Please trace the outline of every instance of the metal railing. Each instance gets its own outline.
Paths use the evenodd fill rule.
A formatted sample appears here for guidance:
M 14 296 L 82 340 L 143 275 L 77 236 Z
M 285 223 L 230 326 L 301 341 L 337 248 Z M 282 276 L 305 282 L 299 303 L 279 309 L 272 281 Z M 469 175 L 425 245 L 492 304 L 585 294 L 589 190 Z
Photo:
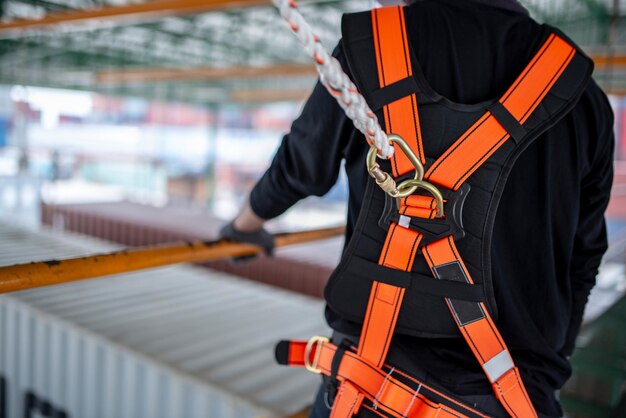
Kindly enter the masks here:
M 179 263 L 210 261 L 232 257 L 243 257 L 257 254 L 263 251 L 260 246 L 223 240 L 214 241 L 196 241 L 134 248 L 102 254 L 61 260 L 51 260 L 0 267 L 0 293 L 10 292 L 64 283 Z M 344 227 L 331 228 L 291 233 L 281 233 L 274 236 L 275 246 L 280 247 L 324 239 L 340 235 L 346 231 Z

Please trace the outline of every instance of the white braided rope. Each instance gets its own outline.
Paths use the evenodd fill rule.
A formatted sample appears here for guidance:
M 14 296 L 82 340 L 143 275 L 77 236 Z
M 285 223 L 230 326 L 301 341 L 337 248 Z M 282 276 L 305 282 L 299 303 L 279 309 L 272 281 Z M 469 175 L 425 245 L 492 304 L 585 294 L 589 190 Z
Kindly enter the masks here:
M 356 87 L 342 69 L 340 63 L 325 50 L 307 22 L 297 9 L 297 4 L 295 0 L 272 0 L 273 4 L 279 9 L 281 16 L 285 19 L 304 47 L 306 51 L 315 61 L 321 82 L 336 99 L 346 114 L 353 122 L 356 128 L 362 132 L 370 145 L 374 145 L 378 148 L 380 157 L 389 158 L 393 155 L 393 147 L 390 143 L 385 132 L 381 128 L 376 117 L 367 104 L 363 96 L 358 92 Z

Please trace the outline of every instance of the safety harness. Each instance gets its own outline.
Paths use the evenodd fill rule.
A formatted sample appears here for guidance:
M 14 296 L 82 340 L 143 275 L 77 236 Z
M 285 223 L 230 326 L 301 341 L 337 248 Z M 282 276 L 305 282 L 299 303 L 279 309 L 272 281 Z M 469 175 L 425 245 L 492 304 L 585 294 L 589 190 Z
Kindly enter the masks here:
M 518 370 L 494 322 L 497 312 L 491 277 L 491 235 L 498 204 L 510 170 L 525 148 L 574 107 L 590 78 L 593 63 L 556 29 L 544 26 L 544 42 L 525 69 L 501 98 L 471 111 L 457 109 L 426 93 L 413 69 L 418 67 L 406 33 L 403 7 L 391 7 L 345 16 L 343 24 L 343 45 L 356 85 L 383 123 L 389 139 L 397 145 L 392 161 L 377 161 L 374 146 L 368 156 L 368 170 L 371 176 L 355 231 L 324 292 L 330 308 L 347 319 L 363 324 L 358 347 L 333 343 L 323 337 L 279 343 L 275 352 L 279 363 L 302 367 L 327 376 L 339 386 L 332 404 L 331 418 L 348 418 L 358 412 L 362 416 L 420 417 L 486 417 L 484 413 L 384 362 L 394 333 L 427 337 L 452 337 L 462 335 L 481 365 L 503 407 L 513 417 L 537 417 Z M 433 160 L 424 152 L 423 139 L 439 137 L 459 138 Z

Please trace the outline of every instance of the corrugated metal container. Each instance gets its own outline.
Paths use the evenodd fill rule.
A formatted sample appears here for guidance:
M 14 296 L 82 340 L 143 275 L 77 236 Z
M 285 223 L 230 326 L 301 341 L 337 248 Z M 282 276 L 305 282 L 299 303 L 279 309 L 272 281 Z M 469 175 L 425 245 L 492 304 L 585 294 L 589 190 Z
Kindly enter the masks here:
M 184 209 L 168 208 L 158 208 L 126 202 L 110 203 L 58 205 L 42 205 L 42 223 L 50 225 L 59 230 L 78 232 L 129 246 L 149 245 L 180 240 L 207 239 L 215 238 L 223 222 L 212 216 Z M 250 262 L 235 264 L 228 261 L 219 261 L 205 264 L 210 268 L 230 273 L 256 281 L 291 290 L 300 293 L 321 298 L 323 294 L 323 289 L 334 267 L 338 264 L 343 242 L 343 238 L 336 238 L 315 243 L 305 244 L 277 250 L 274 258 L 259 257 Z
M 192 266 L 175 266 L 14 293 L 0 297 L 0 371 L 6 396 L 4 411 L 0 392 L 0 417 L 44 416 L 133 418 L 170 417 L 254 417 L 289 416 L 311 403 L 319 378 L 308 373 L 279 366 L 273 361 L 273 344 L 284 337 L 306 338 L 316 334 L 329 334 L 323 320 L 323 304 L 314 299 Z M 0 223 L 0 265 L 112 250 L 116 247 L 92 239 L 67 234 L 61 237 L 49 232 L 30 232 Z

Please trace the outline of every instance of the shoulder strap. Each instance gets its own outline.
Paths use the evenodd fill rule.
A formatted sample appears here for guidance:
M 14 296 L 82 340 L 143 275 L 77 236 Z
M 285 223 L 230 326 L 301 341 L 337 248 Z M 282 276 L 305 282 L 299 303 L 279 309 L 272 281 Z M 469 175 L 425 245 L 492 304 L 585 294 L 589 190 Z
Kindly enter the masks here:
M 408 84 L 414 83 L 412 65 L 409 52 L 409 47 L 405 25 L 403 9 L 399 8 L 385 8 L 380 17 L 386 23 L 381 26 L 378 21 L 380 13 L 371 13 L 372 21 L 373 35 L 380 89 L 373 92 L 374 98 L 381 97 L 391 101 L 384 104 L 382 108 L 387 131 L 401 136 L 413 150 L 424 165 L 426 161 L 423 149 L 416 95 L 409 90 L 404 97 L 394 97 L 388 92 L 393 91 L 399 92 Z M 393 176 L 397 177 L 413 170 L 413 165 L 403 153 L 396 153 L 392 159 Z
M 590 60 L 577 51 L 575 47 L 556 34 L 552 33 L 524 70 L 505 94 L 486 111 L 484 115 L 453 144 L 427 171 L 426 178 L 431 182 L 456 191 L 465 180 L 506 142 L 511 138 L 515 143 L 515 147 L 523 146 L 537 136 L 537 131 L 544 130 L 569 111 L 575 105 L 587 84 L 590 78 L 592 67 Z M 526 124 L 541 104 L 545 104 L 543 114 L 536 114 L 534 122 Z M 547 100 L 551 102 L 548 107 Z
M 343 19 L 343 44 L 355 81 L 373 111 L 382 110 L 386 131 L 400 135 L 408 144 L 422 163 L 426 163 L 423 147 L 416 95 L 417 87 L 414 78 L 403 12 L 401 8 L 390 7 L 377 10 L 384 11 L 382 18 L 386 20 L 389 18 L 393 21 L 392 25 L 386 24 L 383 31 L 377 21 L 379 17 L 378 13 L 363 13 L 349 16 Z M 396 153 L 391 161 L 393 176 L 398 177 L 413 170 L 413 165 L 403 153 Z M 372 28 L 371 36 L 363 37 L 363 28 Z M 379 71 L 372 71 L 372 57 L 374 57 Z
M 397 14 L 394 28 L 376 33 L 374 41 L 378 64 L 384 67 L 388 72 L 381 72 L 377 84 L 383 87 L 395 86 L 395 91 L 405 96 L 383 106 L 386 127 L 394 127 L 394 132 L 400 133 L 422 162 L 425 163 L 415 94 L 406 95 L 402 88 L 403 80 L 412 79 L 412 64 L 410 60 L 402 58 L 408 56 L 408 42 L 405 31 L 403 14 Z M 358 355 L 377 367 L 381 367 L 385 360 L 406 289 L 374 280 L 370 292 L 370 296 L 358 348 Z M 410 272 L 417 251 L 417 245 L 421 239 L 421 234 L 405 228 L 396 228 L 394 224 L 389 232 L 379 259 L 379 265 Z M 348 418 L 361 406 L 362 394 L 350 390 L 349 382 L 342 382 L 332 413 L 330 418 Z M 396 177 L 412 170 L 414 166 L 403 153 L 394 153 L 392 164 L 393 173 Z M 350 31 L 349 35 L 344 34 L 344 45 L 352 39 L 354 34 L 358 39 L 358 34 L 352 30 L 356 26 L 347 26 L 344 19 L 344 30 Z M 370 19 L 364 27 L 377 27 L 373 22 L 377 17 L 373 12 Z M 391 45 L 399 47 L 399 51 L 381 49 L 381 45 Z M 370 54 L 357 55 L 347 59 L 354 64 L 356 56 L 358 61 Z M 364 69 L 358 64 L 353 68 L 361 73 Z M 345 51 L 351 54 L 355 51 L 350 45 Z M 383 89 L 372 89 L 374 95 Z M 367 14 L 359 14 L 360 18 L 371 16 Z M 366 101 L 372 99 L 365 93 Z M 405 246 L 410 240 L 414 245 Z M 370 71 L 369 76 L 376 73 Z M 371 37 L 368 42 L 371 47 Z

